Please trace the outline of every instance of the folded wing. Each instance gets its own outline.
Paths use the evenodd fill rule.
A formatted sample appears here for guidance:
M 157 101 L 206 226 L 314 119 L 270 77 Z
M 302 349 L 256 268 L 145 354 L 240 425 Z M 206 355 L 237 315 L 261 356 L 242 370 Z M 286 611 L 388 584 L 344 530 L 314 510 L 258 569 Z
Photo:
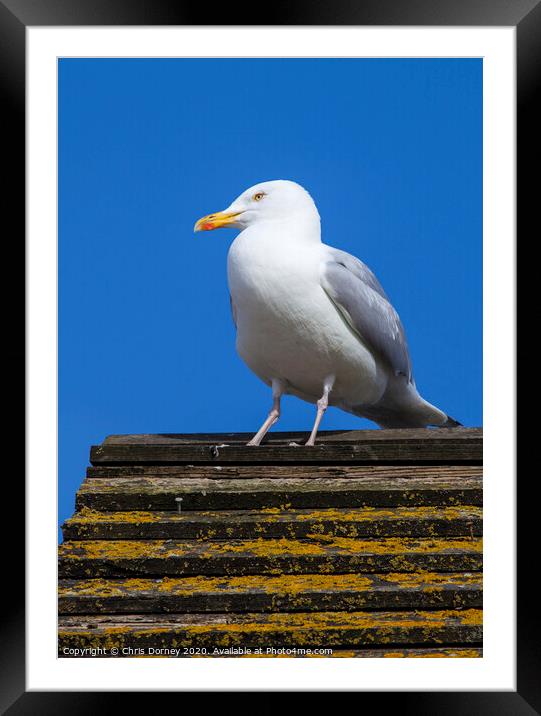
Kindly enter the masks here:
M 380 283 L 370 269 L 360 260 L 346 252 L 325 246 L 325 252 L 321 270 L 321 284 L 331 300 L 353 330 L 364 342 L 368 344 L 386 360 L 396 375 L 403 375 L 408 382 L 412 382 L 411 362 L 404 330 L 398 315 L 388 299 Z

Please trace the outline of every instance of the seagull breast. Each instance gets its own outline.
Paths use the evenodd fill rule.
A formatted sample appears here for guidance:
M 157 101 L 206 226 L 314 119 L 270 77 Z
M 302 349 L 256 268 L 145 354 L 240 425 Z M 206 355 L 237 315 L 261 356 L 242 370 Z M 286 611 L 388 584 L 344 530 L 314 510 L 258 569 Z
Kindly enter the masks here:
M 329 298 L 320 281 L 323 246 L 321 242 L 304 238 L 302 226 L 295 227 L 295 222 L 276 224 L 269 222 L 263 225 L 256 224 L 241 232 L 231 246 L 228 257 L 228 280 L 237 323 L 237 350 L 245 362 L 261 379 L 270 384 L 273 378 L 279 378 L 287 384 L 290 392 L 314 403 L 320 397 L 323 381 L 332 374 L 335 380 L 331 401 L 339 404 L 342 399 L 374 402 L 381 396 L 386 384 L 385 371 L 371 351 L 353 332 Z

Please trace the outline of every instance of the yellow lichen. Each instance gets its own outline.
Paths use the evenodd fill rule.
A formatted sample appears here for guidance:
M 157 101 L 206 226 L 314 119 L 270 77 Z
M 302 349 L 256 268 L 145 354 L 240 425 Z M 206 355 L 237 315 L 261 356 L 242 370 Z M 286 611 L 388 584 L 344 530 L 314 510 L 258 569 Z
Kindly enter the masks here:
M 66 542 L 59 547 L 61 556 L 65 559 L 134 559 L 141 558 L 164 559 L 193 555 L 197 554 L 201 559 L 211 559 L 217 556 L 237 555 L 244 554 L 257 557 L 280 558 L 284 555 L 329 557 L 341 555 L 363 555 L 369 559 L 369 555 L 387 555 L 391 557 L 391 565 L 395 571 L 402 571 L 408 563 L 409 556 L 415 554 L 466 552 L 482 553 L 482 542 L 481 538 L 425 539 L 407 538 L 355 539 L 323 536 L 316 534 L 305 540 L 277 539 L 236 540 L 228 542 L 210 542 L 203 544 L 196 541 L 142 540 L 91 540 Z M 411 571 L 411 563 L 407 570 Z
M 133 625 L 97 624 L 95 630 L 84 627 L 60 627 L 60 642 L 68 645 L 70 641 L 90 646 L 119 645 L 126 643 L 133 645 L 151 642 L 153 646 L 165 643 L 174 646 L 186 646 L 211 644 L 216 647 L 241 645 L 245 643 L 254 643 L 254 638 L 260 639 L 262 644 L 269 644 L 269 639 L 286 639 L 288 645 L 304 646 L 324 643 L 331 647 L 339 645 L 346 630 L 351 644 L 356 642 L 365 646 L 371 643 L 381 645 L 395 641 L 398 633 L 403 638 L 411 630 L 415 630 L 418 639 L 425 643 L 440 643 L 447 627 L 481 627 L 482 611 L 471 609 L 462 611 L 404 612 L 353 612 L 286 613 L 263 615 L 246 614 L 230 621 L 227 615 L 213 615 L 211 623 L 201 624 L 189 619 L 178 619 L 168 623 L 166 617 L 157 625 L 137 621 Z
M 299 595 L 310 592 L 366 592 L 385 585 L 403 590 L 422 588 L 424 592 L 441 591 L 445 586 L 466 585 L 481 587 L 482 578 L 480 574 L 452 574 L 428 572 L 415 573 L 392 573 L 367 575 L 355 574 L 306 574 L 271 576 L 255 575 L 251 576 L 213 577 L 202 576 L 175 578 L 167 577 L 156 579 L 144 578 L 108 579 L 88 579 L 66 585 L 60 584 L 59 595 L 65 597 L 72 595 L 101 597 L 112 596 L 135 595 L 139 593 L 191 595 L 215 593 L 243 593 L 260 592 L 279 595 Z

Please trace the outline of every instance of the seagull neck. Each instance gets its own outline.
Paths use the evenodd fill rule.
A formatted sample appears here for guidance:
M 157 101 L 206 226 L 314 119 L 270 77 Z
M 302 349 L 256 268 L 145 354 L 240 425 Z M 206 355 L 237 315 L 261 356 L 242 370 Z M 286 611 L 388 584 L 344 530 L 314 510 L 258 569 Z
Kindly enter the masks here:
M 257 223 L 258 228 L 266 233 L 272 233 L 274 239 L 283 239 L 289 242 L 293 236 L 296 243 L 314 244 L 321 243 L 321 230 L 319 217 L 298 216 L 287 217 L 279 219 L 271 219 Z

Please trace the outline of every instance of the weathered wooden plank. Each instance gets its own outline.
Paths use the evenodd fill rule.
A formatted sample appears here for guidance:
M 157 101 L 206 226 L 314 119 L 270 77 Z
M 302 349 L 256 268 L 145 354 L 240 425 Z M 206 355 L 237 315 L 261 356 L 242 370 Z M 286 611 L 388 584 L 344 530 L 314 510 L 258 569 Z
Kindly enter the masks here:
M 339 538 L 328 538 L 323 536 L 303 541 L 286 539 L 232 540 L 225 542 L 158 540 L 137 540 L 69 541 L 59 546 L 59 576 L 65 578 L 103 577 L 146 575 L 238 575 L 261 574 L 436 571 L 440 572 L 479 571 L 482 565 L 482 540 L 478 538 L 431 539 L 393 538 L 370 540 Z
M 378 649 L 368 648 L 349 649 L 311 648 L 298 647 L 268 648 L 260 653 L 256 650 L 236 647 L 215 649 L 216 651 L 201 650 L 185 647 L 177 652 L 159 653 L 146 653 L 147 650 L 139 648 L 136 654 L 130 647 L 126 648 L 127 653 L 113 653 L 109 652 L 96 654 L 94 648 L 89 648 L 83 653 L 70 654 L 71 647 L 67 647 L 69 653 L 60 653 L 61 656 L 74 656 L 80 658 L 151 658 L 483 658 L 483 647 L 462 646 L 458 645 L 454 647 L 428 647 L 406 648 L 398 646 Z
M 424 429 L 405 429 L 329 431 L 322 430 L 318 432 L 318 441 L 324 444 L 329 443 L 354 443 L 370 441 L 390 441 L 400 439 L 412 442 L 420 440 L 454 440 L 459 439 L 465 441 L 482 439 L 484 429 L 459 427 L 451 429 L 440 430 Z M 192 433 L 170 434 L 117 434 L 106 437 L 102 444 L 133 445 L 166 444 L 182 444 L 191 445 L 195 444 L 212 445 L 223 443 L 244 445 L 253 437 L 253 433 L 246 432 L 238 433 Z M 291 441 L 300 442 L 307 439 L 307 431 L 288 432 L 280 431 L 270 431 L 265 438 L 265 443 L 287 445 Z
M 222 654 L 216 653 L 202 655 L 194 653 L 193 658 L 228 658 L 285 658 L 482 658 L 484 650 L 480 647 L 467 647 L 453 647 L 409 648 L 398 647 L 383 649 L 333 649 L 331 653 L 323 653 L 324 649 L 309 651 L 298 649 L 291 649 L 283 650 L 269 649 L 267 653 Z
M 480 478 L 461 478 L 443 480 L 428 478 L 424 479 L 376 478 L 289 479 L 219 480 L 202 479 L 138 478 L 86 479 L 77 493 L 76 504 L 78 510 L 86 507 L 97 510 L 177 510 L 176 497 L 183 497 L 182 510 L 215 510 L 272 508 L 277 507 L 302 508 L 386 506 L 429 505 L 453 506 L 462 505 L 480 505 L 482 501 L 482 483 Z
M 110 652 L 113 647 L 120 650 L 120 655 L 129 656 L 123 649 L 166 649 L 203 648 L 211 651 L 233 647 L 243 647 L 267 649 L 289 647 L 316 648 L 320 647 L 341 648 L 364 646 L 381 647 L 392 644 L 445 646 L 480 644 L 482 637 L 482 611 L 477 609 L 455 610 L 388 612 L 320 612 L 312 613 L 242 614 L 118 615 L 59 616 L 59 656 L 82 656 L 80 650 L 102 648 Z
M 277 508 L 260 511 L 251 510 L 209 511 L 187 511 L 180 513 L 158 511 L 102 512 L 85 508 L 68 519 L 62 526 L 64 540 L 97 539 L 194 539 L 214 540 L 269 538 L 287 537 L 294 539 L 307 538 L 315 534 L 343 537 L 426 536 L 480 536 L 482 532 L 482 511 L 479 506 L 451 507 L 345 508 L 311 510 L 281 510 Z
M 99 465 L 88 467 L 86 473 L 87 478 L 113 478 L 154 477 L 186 479 L 216 479 L 220 480 L 231 479 L 303 479 L 324 478 L 328 479 L 345 478 L 398 478 L 402 479 L 415 478 L 449 479 L 467 477 L 482 477 L 482 466 L 412 465 L 390 466 L 374 465 L 217 465 Z
M 354 611 L 370 609 L 462 609 L 482 606 L 482 576 L 478 573 L 441 574 L 437 573 L 391 574 L 368 575 L 350 574 L 318 575 L 310 574 L 304 575 L 224 577 L 197 577 L 146 579 L 89 579 L 60 581 L 58 593 L 60 614 L 237 612 L 318 611 Z
M 421 464 L 425 463 L 464 464 L 480 464 L 482 460 L 482 441 L 480 437 L 467 440 L 459 438 L 437 437 L 441 430 L 433 437 L 412 439 L 402 438 L 358 441 L 353 443 L 320 443 L 313 446 L 300 445 L 295 447 L 281 444 L 263 445 L 257 447 L 229 444 L 208 445 L 204 444 L 165 443 L 129 444 L 105 443 L 91 448 L 90 459 L 92 464 L 222 464 L 288 464 L 356 464 L 385 462 L 395 464 Z M 436 433 L 428 429 L 426 433 Z

